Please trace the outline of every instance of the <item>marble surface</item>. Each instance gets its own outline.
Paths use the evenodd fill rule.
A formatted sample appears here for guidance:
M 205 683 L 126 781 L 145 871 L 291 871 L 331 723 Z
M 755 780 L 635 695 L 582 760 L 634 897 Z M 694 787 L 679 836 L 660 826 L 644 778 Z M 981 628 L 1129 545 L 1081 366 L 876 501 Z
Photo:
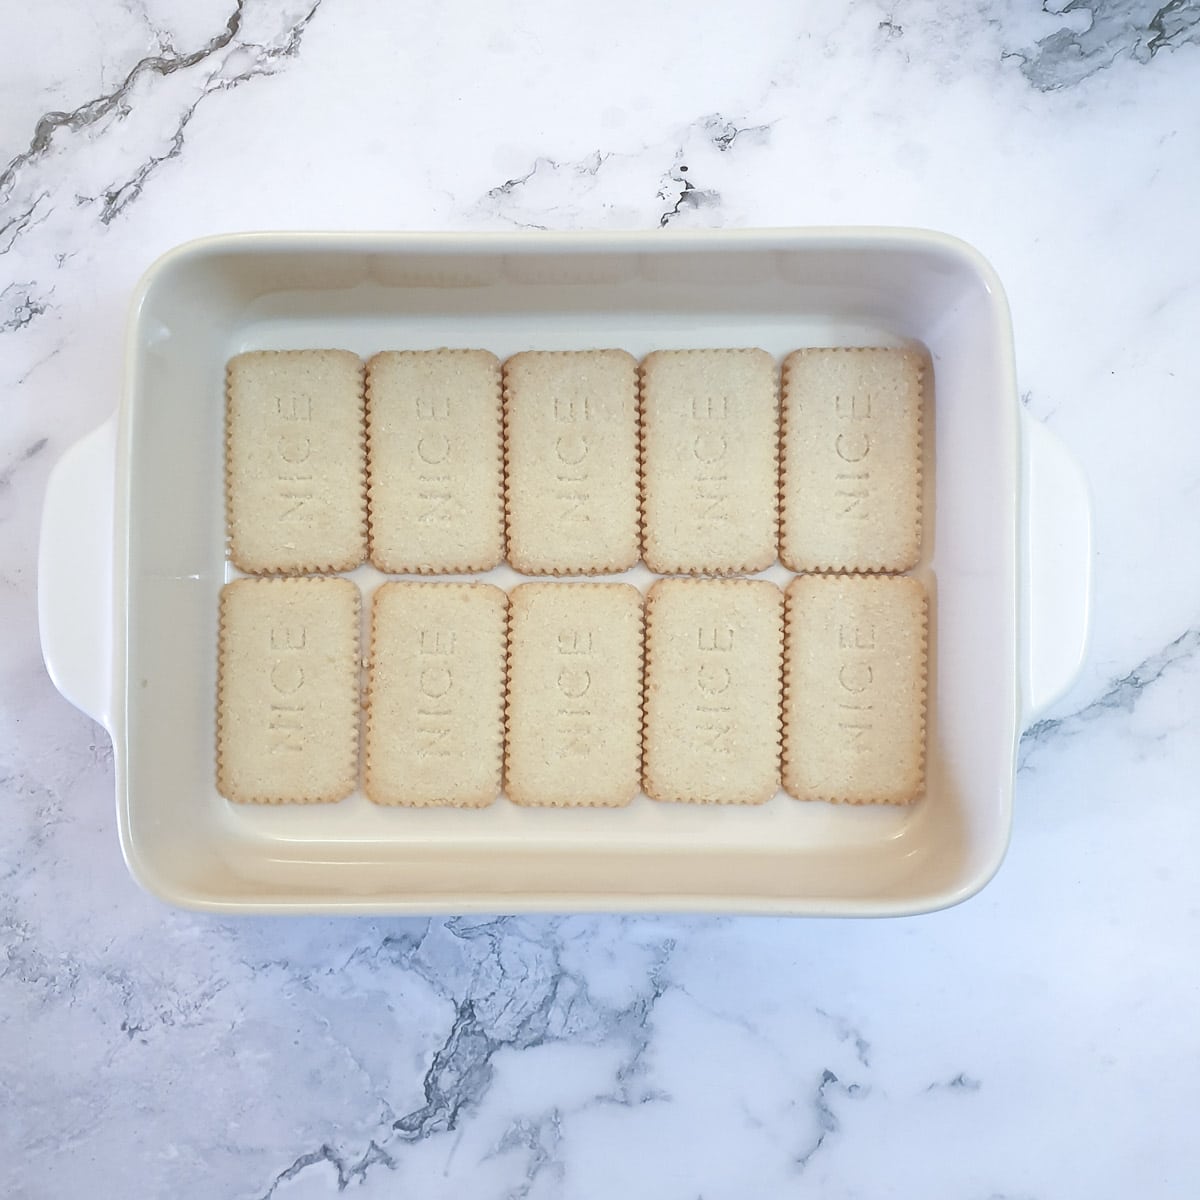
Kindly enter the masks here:
M 1197 554 L 1200 283 L 1200 3 L 1060 2 L 751 0 L 715 14 L 688 3 L 471 2 L 66 0 L 6 9 L 0 53 L 0 451 L 0 1193 L 7 1197 L 476 1198 L 952 1197 L 961 1200 L 1196 1195 L 1200 1184 L 1199 874 L 1200 558 Z M 1092 652 L 1076 688 L 1022 743 L 1012 850 L 998 878 L 974 901 L 939 915 L 889 922 L 607 917 L 398 920 L 222 920 L 169 910 L 137 890 L 120 862 L 108 735 L 58 697 L 40 664 L 35 608 L 37 531 L 46 473 L 70 443 L 110 414 L 118 394 L 126 303 L 136 279 L 158 253 L 193 236 L 243 228 L 696 228 L 835 223 L 914 224 L 947 230 L 977 244 L 1005 279 L 1013 307 L 1023 399 L 1076 453 L 1094 485 L 1096 585 Z

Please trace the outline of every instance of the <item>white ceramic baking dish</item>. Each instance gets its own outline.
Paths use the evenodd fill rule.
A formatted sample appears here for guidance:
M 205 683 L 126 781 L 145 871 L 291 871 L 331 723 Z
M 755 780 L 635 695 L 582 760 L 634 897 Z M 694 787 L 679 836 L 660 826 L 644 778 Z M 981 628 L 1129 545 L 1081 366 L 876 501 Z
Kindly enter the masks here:
M 41 633 L 46 665 L 63 693 L 113 736 L 120 838 L 131 873 L 150 891 L 175 904 L 226 912 L 381 912 L 561 910 L 701 910 L 889 916 L 931 910 L 969 897 L 997 870 L 1009 838 L 1016 744 L 1021 728 L 1070 683 L 1084 655 L 1089 598 L 1089 509 L 1083 477 L 1057 443 L 1019 409 L 1007 300 L 991 268 L 968 245 L 921 230 L 809 230 L 682 234 L 444 235 L 249 234 L 196 241 L 167 254 L 146 273 L 132 304 L 124 395 L 114 418 L 63 455 L 48 484 L 38 572 Z M 236 807 L 218 796 L 213 775 L 218 591 L 227 578 L 222 484 L 224 363 L 248 348 L 344 347 L 366 355 L 381 348 L 484 347 L 502 356 L 530 348 L 761 346 L 777 354 L 802 346 L 922 341 L 933 356 L 935 387 L 927 417 L 923 576 L 932 594 L 927 790 L 913 808 L 831 806 L 779 797 L 760 808 L 660 805 L 640 796 L 628 810 L 536 810 L 501 800 L 485 811 L 378 809 L 360 794 L 334 806 Z M 367 566 L 354 574 L 367 598 L 381 577 Z

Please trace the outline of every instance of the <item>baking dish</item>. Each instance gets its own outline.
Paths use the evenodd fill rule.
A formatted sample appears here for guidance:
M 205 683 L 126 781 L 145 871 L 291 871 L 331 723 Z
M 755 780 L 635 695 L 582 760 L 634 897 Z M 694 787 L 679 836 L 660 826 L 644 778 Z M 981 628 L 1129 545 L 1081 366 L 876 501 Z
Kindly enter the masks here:
M 120 839 L 130 871 L 148 890 L 177 905 L 229 912 L 408 912 L 558 910 L 688 910 L 894 916 L 945 907 L 975 893 L 999 867 L 1010 832 L 1016 743 L 1021 729 L 1068 686 L 1082 662 L 1088 625 L 1090 522 L 1085 480 L 1061 445 L 1019 408 L 1007 301 L 991 268 L 970 246 L 921 230 L 809 229 L 681 234 L 242 234 L 189 242 L 149 269 L 133 299 L 123 397 L 114 417 L 63 455 L 48 483 L 40 547 L 39 610 L 44 660 L 62 694 L 109 729 L 113 740 Z M 778 797 L 759 809 L 658 805 L 641 796 L 626 810 L 536 810 L 500 801 L 485 811 L 376 809 L 360 794 L 333 806 L 235 807 L 216 794 L 214 772 L 217 597 L 227 577 L 223 498 L 223 367 L 243 349 L 338 346 L 366 355 L 383 348 L 483 347 L 503 356 L 524 349 L 621 347 L 639 356 L 654 348 L 755 345 L 779 355 L 803 345 L 899 344 L 914 338 L 930 349 L 936 383 L 926 419 L 925 536 L 919 573 L 932 594 L 926 796 L 912 808 L 842 807 Z M 368 597 L 382 576 L 365 566 L 352 575 Z M 510 586 L 518 578 L 504 567 L 487 577 Z M 627 576 L 645 587 L 651 577 L 641 567 Z

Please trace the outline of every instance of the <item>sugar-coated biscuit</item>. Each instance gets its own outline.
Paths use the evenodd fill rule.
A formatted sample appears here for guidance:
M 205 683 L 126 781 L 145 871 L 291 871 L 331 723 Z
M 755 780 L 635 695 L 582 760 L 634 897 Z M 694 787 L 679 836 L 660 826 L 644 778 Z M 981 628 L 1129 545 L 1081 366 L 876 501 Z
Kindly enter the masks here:
M 367 535 L 366 511 L 363 364 L 355 354 L 339 350 L 248 351 L 231 359 L 226 368 L 226 494 L 230 555 L 235 565 L 245 572 L 294 574 L 351 570 L 365 560 Z
M 485 571 L 494 568 L 504 556 L 501 379 L 499 360 L 487 350 L 443 350 L 382 352 L 369 359 L 366 376 L 370 537 L 371 562 L 387 573 L 444 573 Z
M 629 584 L 535 583 L 518 586 L 510 595 L 510 623 L 505 784 L 507 794 L 516 804 L 548 806 L 617 806 L 629 803 L 640 787 L 643 609 L 641 594 Z
M 359 591 L 352 582 L 339 579 L 240 579 L 223 587 L 220 605 L 217 774 L 220 794 L 239 803 L 305 803 L 338 801 L 356 789 L 358 770 L 359 671 Z
M 753 580 L 698 580 L 666 579 L 654 584 L 647 598 L 644 763 L 644 791 L 655 800 L 708 803 L 759 804 L 775 796 L 779 786 L 780 715 L 783 636 L 783 595 L 773 583 Z
M 787 589 L 784 722 L 784 787 L 793 797 L 859 804 L 878 803 L 906 804 L 917 798 L 923 787 L 925 739 L 927 600 L 922 584 L 912 577 L 807 575 L 796 578 Z
M 915 348 L 802 349 L 786 356 L 783 371 L 783 441 L 781 556 L 786 565 L 796 571 L 906 571 L 918 563 L 921 541 L 921 451 L 923 392 L 927 373 L 925 353 Z
M 382 585 L 373 596 L 365 742 L 365 791 L 373 802 L 392 805 L 481 807 L 492 802 L 501 791 L 508 598 L 501 589 L 485 584 L 394 582 Z
M 641 364 L 643 519 L 643 559 L 657 573 L 750 573 L 766 568 L 776 559 L 778 507 L 778 370 L 775 360 L 761 349 L 654 351 Z
M 522 352 L 504 363 L 504 388 L 508 557 L 514 569 L 526 574 L 587 574 L 620 572 L 634 565 L 639 556 L 637 364 L 631 355 L 618 349 L 569 352 Z

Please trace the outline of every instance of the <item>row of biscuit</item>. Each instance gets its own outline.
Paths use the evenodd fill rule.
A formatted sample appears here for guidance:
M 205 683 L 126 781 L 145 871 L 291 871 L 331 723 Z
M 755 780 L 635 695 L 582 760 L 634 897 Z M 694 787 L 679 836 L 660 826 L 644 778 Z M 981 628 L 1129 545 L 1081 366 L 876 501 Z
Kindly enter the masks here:
M 622 350 L 522 352 L 503 362 L 483 350 L 385 351 L 368 360 L 337 350 L 248 352 L 231 359 L 227 373 L 227 508 L 231 560 L 248 573 L 300 574 L 351 570 L 366 560 L 390 574 L 482 572 L 506 559 L 520 572 L 533 575 L 617 573 L 642 560 L 656 573 L 752 574 L 780 558 L 793 571 L 906 571 L 918 562 L 921 532 L 921 433 L 925 356 L 916 349 L 862 348 L 795 350 L 780 366 L 764 350 L 657 350 L 639 362 Z
M 487 584 L 393 582 L 374 592 L 367 668 L 364 791 L 378 805 L 482 807 L 504 792 L 517 804 L 537 806 L 620 806 L 642 791 L 655 800 L 729 804 L 762 804 L 782 787 L 795 798 L 864 803 L 908 803 L 923 787 L 927 597 L 912 577 L 809 575 L 796 577 L 785 592 L 762 580 L 659 580 L 646 596 L 620 583 L 529 583 L 506 592 Z M 253 803 L 337 801 L 357 789 L 359 776 L 359 590 L 350 580 L 320 579 L 236 580 L 222 590 L 218 698 L 218 788 L 227 799 Z

